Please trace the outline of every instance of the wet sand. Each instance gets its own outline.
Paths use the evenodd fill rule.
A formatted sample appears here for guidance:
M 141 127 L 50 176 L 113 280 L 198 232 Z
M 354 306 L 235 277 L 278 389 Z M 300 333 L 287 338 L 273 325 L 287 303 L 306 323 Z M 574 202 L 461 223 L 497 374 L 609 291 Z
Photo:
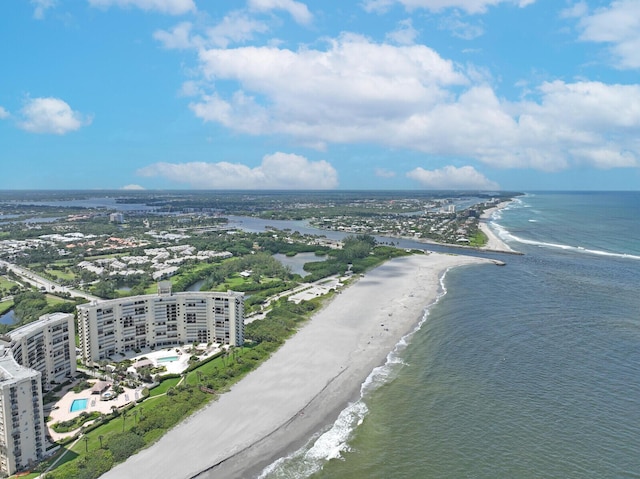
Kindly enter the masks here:
M 359 398 L 361 385 L 374 368 L 385 363 L 388 354 L 403 336 L 413 330 L 423 315 L 425 308 L 436 300 L 440 288 L 439 279 L 447 269 L 461 265 L 490 264 L 490 260 L 471 257 L 432 253 L 394 259 L 370 272 L 342 291 L 324 308 L 314 316 L 267 361 L 215 401 L 171 430 L 154 445 L 138 453 L 102 476 L 109 479 L 138 479 L 143 477 L 182 478 L 256 478 L 264 468 L 276 460 L 300 448 L 316 433 L 330 426 L 349 403 Z

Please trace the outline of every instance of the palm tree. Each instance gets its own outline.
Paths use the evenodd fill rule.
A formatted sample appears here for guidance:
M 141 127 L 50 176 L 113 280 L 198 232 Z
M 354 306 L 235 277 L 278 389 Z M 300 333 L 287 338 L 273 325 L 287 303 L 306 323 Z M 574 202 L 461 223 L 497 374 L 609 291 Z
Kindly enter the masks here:
M 122 412 L 123 422 L 123 427 L 122 432 L 124 432 L 125 428 L 127 414 L 127 410 L 125 408 Z
M 138 410 L 134 410 L 132 413 L 134 418 L 134 427 L 137 423 L 137 417 L 139 413 Z
M 103 446 L 103 440 L 104 436 L 103 435 L 99 435 L 98 438 L 100 442 L 100 447 L 102 450 Z
M 83 439 L 85 443 L 85 452 L 88 453 L 88 445 L 89 439 L 87 435 L 83 436 Z

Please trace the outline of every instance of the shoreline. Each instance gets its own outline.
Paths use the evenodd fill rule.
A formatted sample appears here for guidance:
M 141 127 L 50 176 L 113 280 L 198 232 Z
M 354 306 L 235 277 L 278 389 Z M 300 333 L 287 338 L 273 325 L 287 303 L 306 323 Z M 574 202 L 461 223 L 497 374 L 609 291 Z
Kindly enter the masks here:
M 514 254 L 523 254 L 509 247 L 489 226 L 488 223 L 490 220 L 493 213 L 502 209 L 508 205 L 514 200 L 508 200 L 500 203 L 496 206 L 488 209 L 483 212 L 479 219 L 479 228 L 488 238 L 487 244 L 483 247 L 478 249 L 485 251 L 493 251 Z
M 168 432 L 157 442 L 106 473 L 102 478 L 135 479 L 139 477 L 208 478 L 243 478 L 256 477 L 273 462 L 298 450 L 317 434 L 333 424 L 342 410 L 360 397 L 362 385 L 374 369 L 386 363 L 388 355 L 403 337 L 412 332 L 422 319 L 425 309 L 437 300 L 440 289 L 440 277 L 449 269 L 465 265 L 492 264 L 492 260 L 475 257 L 431 253 L 393 259 L 366 274 L 337 295 L 265 362 L 235 385 L 227 392 Z

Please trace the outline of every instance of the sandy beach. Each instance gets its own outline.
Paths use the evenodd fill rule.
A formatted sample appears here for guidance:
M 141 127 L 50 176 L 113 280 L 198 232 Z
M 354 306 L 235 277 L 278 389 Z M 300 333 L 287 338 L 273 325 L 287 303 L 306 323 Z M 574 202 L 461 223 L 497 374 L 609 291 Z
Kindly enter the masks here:
M 375 367 L 382 365 L 400 339 L 415 328 L 427 306 L 436 300 L 439 289 L 439 277 L 450 267 L 477 264 L 491 264 L 489 259 L 431 253 L 395 259 L 368 273 L 339 294 L 279 349 L 273 356 L 221 397 L 170 431 L 155 444 L 132 457 L 103 476 L 108 479 L 138 479 L 142 477 L 173 478 L 256 478 L 264 468 L 279 458 L 299 449 L 314 434 L 331 425 L 343 408 L 359 398 L 361 385 Z
M 492 214 L 496 211 L 503 208 L 508 205 L 511 201 L 505 201 L 492 208 L 485 210 L 480 218 L 479 227 L 483 233 L 487 236 L 488 240 L 486 245 L 482 248 L 483 250 L 505 252 L 516 253 L 516 251 L 514 250 L 495 234 L 488 224 Z

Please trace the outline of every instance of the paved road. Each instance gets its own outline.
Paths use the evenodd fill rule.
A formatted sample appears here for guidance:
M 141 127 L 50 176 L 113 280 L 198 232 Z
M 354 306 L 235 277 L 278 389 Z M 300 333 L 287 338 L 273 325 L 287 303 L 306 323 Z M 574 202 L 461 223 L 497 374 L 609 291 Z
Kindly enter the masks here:
M 91 301 L 99 301 L 101 298 L 73 289 L 66 287 L 42 277 L 35 273 L 27 269 L 0 259 L 0 266 L 3 266 L 12 271 L 23 280 L 49 293 L 59 294 L 62 293 L 67 293 L 74 297 L 81 297 Z

